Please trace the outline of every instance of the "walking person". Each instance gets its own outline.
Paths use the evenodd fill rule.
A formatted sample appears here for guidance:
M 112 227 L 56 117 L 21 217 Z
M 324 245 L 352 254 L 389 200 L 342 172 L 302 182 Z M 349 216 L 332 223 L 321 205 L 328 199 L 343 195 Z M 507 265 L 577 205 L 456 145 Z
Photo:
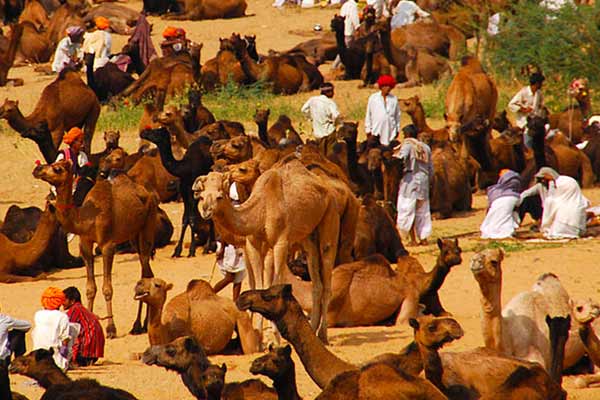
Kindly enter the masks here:
M 369 97 L 366 111 L 365 122 L 365 130 L 368 142 L 372 143 L 377 141 L 380 145 L 387 146 L 397 137 L 400 123 L 400 110 L 397 97 L 391 94 L 391 90 L 395 87 L 396 83 L 395 79 L 390 75 L 381 75 L 377 82 L 380 90 Z
M 397 202 L 397 227 L 403 239 L 414 245 L 427 245 L 427 238 L 432 234 L 432 224 L 429 197 L 431 179 L 433 175 L 433 166 L 431 156 L 431 151 L 428 145 L 417 139 L 418 130 L 416 126 L 411 124 L 406 126 L 403 130 L 405 138 L 395 156 L 402 160 L 404 172 L 400 184 Z
M 544 102 L 542 88 L 545 78 L 541 73 L 537 72 L 531 75 L 529 80 L 530 84 L 522 88 L 509 102 L 508 107 L 515 115 L 516 119 L 516 125 L 524 131 L 524 143 L 528 148 L 532 148 L 533 138 L 527 133 L 527 117 L 530 115 L 540 115 L 544 107 Z
M 328 82 L 321 85 L 321 95 L 311 97 L 302 107 L 301 110 L 312 123 L 312 127 L 313 137 L 317 140 L 320 151 L 325 156 L 331 152 L 336 141 L 336 125 L 340 116 L 339 110 L 336 103 L 333 99 L 334 95 L 334 85 Z
M 73 344 L 71 361 L 74 366 L 81 366 L 83 367 L 92 365 L 100 358 L 104 357 L 104 351 L 105 339 L 102 327 L 97 316 L 85 308 L 81 302 L 81 295 L 79 291 L 76 287 L 68 287 L 63 292 L 65 296 L 64 308 L 71 323 L 78 323 L 81 328 L 79 334 Z

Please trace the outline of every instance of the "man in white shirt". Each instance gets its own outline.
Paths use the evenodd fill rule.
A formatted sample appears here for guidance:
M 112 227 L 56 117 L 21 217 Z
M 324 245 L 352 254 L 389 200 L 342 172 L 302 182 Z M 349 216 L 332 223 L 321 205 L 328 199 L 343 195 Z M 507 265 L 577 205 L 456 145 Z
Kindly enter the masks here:
M 390 93 L 396 83 L 395 79 L 389 75 L 381 75 L 377 81 L 380 90 L 369 97 L 366 111 L 365 122 L 365 131 L 369 142 L 373 141 L 372 137 L 376 137 L 381 145 L 388 146 L 396 137 L 398 133 L 400 121 L 400 110 L 397 97 Z
M 541 73 L 537 72 L 530 75 L 530 85 L 522 88 L 511 100 L 508 105 L 508 108 L 515 114 L 516 120 L 516 124 L 519 128 L 524 129 L 524 140 L 526 146 L 531 147 L 532 139 L 527 133 L 527 117 L 530 115 L 539 115 L 542 111 L 544 107 L 544 103 L 542 91 L 541 91 L 545 78 Z
M 344 18 L 344 24 L 345 22 L 344 31 L 345 43 L 348 47 L 351 43 L 353 34 L 360 24 L 360 20 L 358 10 L 358 6 L 355 0 L 347 0 L 342 6 L 340 10 L 340 16 Z M 341 63 L 341 58 L 338 54 L 332 65 L 332 69 L 337 69 Z
M 83 36 L 85 32 L 80 26 L 71 26 L 66 29 L 67 35 L 58 44 L 54 55 L 54 59 L 52 65 L 52 71 L 58 73 L 62 71 L 64 67 L 72 62 L 81 58 L 81 47 L 83 40 Z
M 391 29 L 393 29 L 410 24 L 414 23 L 417 17 L 426 18 L 430 16 L 430 14 L 419 7 L 415 2 L 408 0 L 401 0 L 397 5 L 394 10 L 394 15 L 391 21 Z
M 8 367 L 11 360 L 11 352 L 16 344 L 15 357 L 25 353 L 25 332 L 29 330 L 31 326 L 29 322 L 21 320 L 15 319 L 7 315 L 0 313 L 0 398 L 4 399 L 5 397 L 10 396 L 10 384 L 8 372 Z M 8 393 L 3 393 L 3 390 L 6 391 L 8 387 Z
M 318 142 L 320 148 L 324 155 L 327 155 L 329 151 L 335 142 L 336 123 L 340 115 L 338 108 L 333 99 L 334 93 L 334 85 L 328 82 L 321 85 L 321 94 L 310 98 L 302 107 L 301 111 L 308 119 L 312 121 L 313 135 Z
M 384 0 L 366 0 L 367 5 L 375 9 L 376 18 L 381 18 L 384 13 L 385 3 L 384 5 Z
M 108 30 L 110 26 L 109 19 L 102 17 L 97 17 L 95 20 L 97 30 L 86 34 L 84 38 L 83 52 L 87 54 L 95 54 L 93 70 L 95 71 L 108 63 L 110 58 L 112 47 L 112 37 Z

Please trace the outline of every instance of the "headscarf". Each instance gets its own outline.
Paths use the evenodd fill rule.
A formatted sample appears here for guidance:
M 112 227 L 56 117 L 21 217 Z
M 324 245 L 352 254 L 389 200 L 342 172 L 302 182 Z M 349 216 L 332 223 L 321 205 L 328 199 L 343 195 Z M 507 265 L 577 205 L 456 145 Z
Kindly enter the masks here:
M 73 127 L 64 135 L 63 140 L 63 142 L 68 145 L 69 145 L 84 134 L 82 130 L 78 127 Z
M 543 167 L 536 173 L 535 177 L 536 179 L 540 179 L 549 178 L 552 180 L 556 180 L 559 176 L 558 172 L 557 172 L 553 169 L 549 167 Z
M 41 299 L 41 303 L 44 309 L 51 310 L 56 310 L 60 308 L 64 304 L 66 297 L 61 289 L 54 287 L 47 287 L 42 294 Z
M 378 78 L 377 83 L 380 88 L 384 86 L 388 86 L 392 88 L 396 86 L 396 81 L 394 77 L 390 75 L 382 75 Z
M 167 27 L 166 27 L 162 34 L 163 38 L 168 39 L 172 39 L 177 37 L 178 36 L 178 32 L 177 28 L 169 26 Z
M 67 35 L 72 36 L 78 36 L 84 33 L 84 29 L 79 26 L 69 26 L 66 30 Z
M 515 171 L 509 170 L 503 170 L 497 183 L 487 188 L 488 203 L 490 205 L 496 200 L 501 197 L 505 197 L 510 196 L 519 198 L 522 186 L 520 176 Z
M 134 30 L 128 42 L 129 43 L 137 43 L 139 50 L 139 56 L 142 63 L 146 66 L 150 63 L 151 60 L 157 57 L 157 53 L 152 42 L 150 33 L 151 29 L 150 25 L 147 20 L 145 15 L 141 13 L 138 19 Z
M 98 29 L 105 30 L 109 28 L 110 26 L 110 22 L 106 17 L 100 16 L 94 19 L 95 24 Z

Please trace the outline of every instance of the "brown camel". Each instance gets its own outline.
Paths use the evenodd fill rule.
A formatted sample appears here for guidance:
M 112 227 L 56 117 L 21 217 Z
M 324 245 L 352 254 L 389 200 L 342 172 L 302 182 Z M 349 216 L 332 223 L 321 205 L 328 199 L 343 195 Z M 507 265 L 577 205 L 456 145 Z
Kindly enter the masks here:
M 373 399 L 447 399 L 442 393 L 424 379 L 409 375 L 384 362 L 372 364 L 360 369 L 340 359 L 330 352 L 314 334 L 300 306 L 293 296 L 291 285 L 279 285 L 263 290 L 254 290 L 243 292 L 236 303 L 242 309 L 257 312 L 275 323 L 285 339 L 289 341 L 296 351 L 310 377 L 323 391 L 316 399 L 326 400 L 350 398 L 360 400 Z
M 331 273 L 337 253 L 340 228 L 340 218 L 335 197 L 331 190 L 323 184 L 323 180 L 316 176 L 298 161 L 292 161 L 278 168 L 267 171 L 259 177 L 249 199 L 238 208 L 234 208 L 227 196 L 229 185 L 228 179 L 222 173 L 212 172 L 205 177 L 199 177 L 194 184 L 195 197 L 199 199 L 200 214 L 204 219 L 212 218 L 216 225 L 234 234 L 246 236 L 246 254 L 250 262 L 250 279 L 251 287 L 263 287 L 263 279 L 265 248 L 273 250 L 274 273 L 266 273 L 266 284 L 270 285 L 274 277 L 279 277 L 282 270 L 286 266 L 288 251 L 292 244 L 302 244 L 308 255 L 308 264 L 313 286 L 313 311 L 311 317 L 311 323 L 321 339 L 327 341 L 327 323 L 326 312 L 331 294 Z
M 158 154 L 151 155 L 144 155 L 127 171 L 127 175 L 130 176 L 133 181 L 149 190 L 153 190 L 157 195 L 161 203 L 172 201 L 177 195 L 178 178 L 170 174 L 164 167 Z M 127 158 L 125 162 L 127 166 Z
M 22 39 L 19 43 L 17 49 L 14 62 L 15 66 L 22 66 L 27 65 L 30 63 L 45 63 L 49 61 L 53 54 L 54 49 L 53 45 L 48 37 L 49 31 L 41 30 L 35 26 L 34 22 L 26 20 L 20 23 L 23 27 Z
M 583 128 L 584 120 L 592 114 L 592 110 L 591 99 L 589 95 L 589 83 L 587 79 L 577 79 L 580 85 L 575 88 L 569 88 L 569 101 L 577 104 L 570 104 L 563 112 L 548 115 L 550 129 L 558 129 L 574 144 L 581 142 L 583 134 Z
M 433 269 L 427 273 L 415 258 L 408 256 L 398 257 L 396 270 L 392 269 L 388 262 L 381 255 L 377 254 L 352 263 L 340 265 L 334 269 L 332 276 L 332 296 L 327 316 L 329 325 L 342 327 L 375 325 L 387 322 L 395 323 L 397 327 L 417 316 L 420 303 L 425 305 L 425 313 L 437 315 L 447 314 L 439 302 L 438 291 L 451 268 L 461 263 L 461 250 L 456 240 L 438 239 L 440 254 Z M 297 300 L 305 311 L 309 311 L 313 308 L 310 299 L 310 282 L 301 281 L 287 269 L 284 269 L 284 282 L 292 285 Z M 372 294 L 369 296 L 361 296 L 367 292 Z
M 57 220 L 53 206 L 47 205 L 45 210 L 33 235 L 30 240 L 24 243 L 17 243 L 12 241 L 3 234 L 0 233 L 0 245 L 2 249 L 0 252 L 0 282 L 7 283 L 21 282 L 34 280 L 35 278 L 25 275 L 31 267 L 42 255 L 46 250 L 51 239 L 57 228 Z
M 254 116 L 254 120 L 257 125 L 259 137 L 264 144 L 269 147 L 275 147 L 280 144 L 282 139 L 287 139 L 288 141 L 298 145 L 304 143 L 294 128 L 290 119 L 290 118 L 285 115 L 280 115 L 277 121 L 268 128 L 268 121 L 270 113 L 270 109 L 256 109 Z
M 408 61 L 405 66 L 405 74 L 407 81 L 399 84 L 398 88 L 408 88 L 425 84 L 429 84 L 436 81 L 446 75 L 451 73 L 451 69 L 446 59 L 434 53 L 430 50 L 420 48 L 416 48 L 412 46 L 406 46 Z
M 107 399 L 116 400 L 137 400 L 134 396 L 123 390 L 100 385 L 96 380 L 88 379 L 80 379 L 73 381 L 54 363 L 53 354 L 53 350 L 38 349 L 26 355 L 15 358 L 8 369 L 13 373 L 20 374 L 31 378 L 37 381 L 40 386 L 46 390 L 41 399 L 48 400 L 56 400 L 69 398 L 83 400 Z
M 402 112 L 407 113 L 410 117 L 412 122 L 417 128 L 419 132 L 419 139 L 434 145 L 440 144 L 449 140 L 449 134 L 446 128 L 436 129 L 432 129 L 427 123 L 424 109 L 420 101 L 419 97 L 417 95 L 404 99 L 399 99 L 399 106 Z
M 145 278 L 138 281 L 135 290 L 135 299 L 147 303 L 149 308 L 149 315 L 148 334 L 150 345 L 162 345 L 182 336 L 193 335 L 208 354 L 217 354 L 223 352 L 230 342 L 234 331 L 238 332 L 243 352 L 247 354 L 257 352 L 259 348 L 258 337 L 247 314 L 236 309 L 235 305 L 231 300 L 217 296 L 209 284 L 202 280 L 193 280 L 189 282 L 186 291 L 177 295 L 163 308 L 166 302 L 167 292 L 172 289 L 172 285 L 159 278 Z M 210 325 L 203 322 L 210 321 Z
M 101 4 L 92 8 L 88 11 L 86 13 L 83 19 L 88 24 L 93 24 L 96 18 L 101 16 L 107 18 L 110 22 L 110 30 L 115 33 L 121 35 L 128 35 L 132 34 L 133 30 L 140 15 L 140 13 L 122 5 L 112 3 L 114 4 Z
M 190 0 L 178 0 L 179 8 L 183 11 L 179 13 L 166 14 L 163 18 L 177 20 L 195 20 L 210 19 L 233 18 L 244 17 L 247 6 L 246 0 L 209 0 L 201 2 Z
M 201 69 L 201 79 L 202 87 L 206 90 L 212 90 L 217 86 L 221 85 L 226 85 L 230 80 L 238 84 L 245 83 L 247 79 L 246 75 L 235 55 L 235 50 L 230 39 L 226 38 L 219 38 L 220 42 L 219 51 L 215 57 L 205 62 Z
M 44 28 L 48 26 L 49 22 L 48 14 L 46 10 L 39 0 L 26 0 L 24 9 L 19 17 L 19 23 L 27 21 L 32 23 L 36 30 L 40 32 L 44 30 Z
M 600 315 L 600 305 L 594 302 L 590 299 L 584 300 L 572 300 L 571 303 L 574 320 L 577 326 L 578 333 L 587 350 L 588 355 L 596 367 L 600 364 L 600 340 L 597 335 L 592 324 Z M 576 388 L 584 388 L 600 382 L 600 374 L 597 373 L 592 375 L 586 375 L 578 376 L 575 381 Z
M 52 15 L 52 16 L 47 27 L 47 38 L 50 42 L 53 49 L 64 36 L 66 29 L 70 26 L 79 26 L 85 29 L 85 23 L 82 18 L 84 14 L 89 6 L 85 0 L 66 0 Z
M 161 113 L 157 117 L 157 121 L 168 130 L 171 135 L 176 139 L 176 143 L 185 151 L 194 140 L 198 137 L 192 133 L 187 132 L 185 128 L 183 116 L 179 108 L 173 105 L 167 105 Z
M 75 126 L 83 127 L 84 133 L 84 146 L 86 152 L 91 153 L 91 145 L 96 123 L 100 113 L 100 105 L 95 94 L 81 79 L 78 73 L 70 71 L 64 71 L 57 79 L 45 87 L 32 113 L 25 117 L 19 109 L 19 102 L 6 99 L 4 103 L 0 108 L 0 118 L 6 119 L 11 127 L 22 135 L 30 129 L 35 128 L 40 124 L 45 123 L 50 131 L 54 147 L 58 148 L 66 131 Z
M 11 27 L 11 34 L 9 44 L 7 50 L 0 55 L 0 86 L 5 86 L 11 81 L 13 86 L 23 86 L 23 79 L 8 79 L 8 75 L 9 71 L 13 66 L 19 42 L 20 42 L 23 34 L 23 24 L 13 24 Z
M 591 162 L 587 155 L 581 150 L 572 144 L 563 133 L 559 132 L 546 141 L 547 145 L 551 148 L 555 155 L 558 163 L 557 167 L 560 174 L 570 176 L 577 180 L 583 188 L 589 188 L 593 186 L 595 179 Z
M 269 353 L 254 360 L 249 371 L 255 375 L 259 374 L 264 375 L 273 380 L 273 385 L 277 392 L 278 400 L 302 400 L 297 390 L 295 372 L 295 365 L 291 357 L 291 348 L 289 344 L 284 347 L 274 348 L 270 345 L 269 349 Z
M 270 388 L 258 379 L 247 380 L 243 382 L 225 383 L 226 365 L 219 366 L 210 363 L 200 343 L 192 335 L 178 338 L 167 344 L 150 346 L 144 353 L 142 359 L 145 364 L 161 366 L 168 370 L 173 370 L 179 373 L 187 389 L 199 400 L 229 400 L 252 399 L 277 400 L 277 395 L 274 389 Z
M 116 245 L 128 241 L 133 241 L 138 251 L 142 270 L 142 277 L 153 277 L 149 259 L 153 250 L 157 208 L 157 201 L 154 195 L 141 186 L 135 183 L 125 174 L 118 175 L 111 181 L 99 180 L 87 195 L 82 205 L 76 208 L 73 203 L 72 187 L 73 183 L 72 163 L 69 159 L 48 165 L 38 165 L 33 172 L 34 177 L 45 181 L 54 186 L 57 192 L 56 208 L 58 220 L 66 231 L 80 235 L 80 250 L 86 264 L 88 310 L 93 311 L 94 300 L 97 290 L 95 280 L 93 246 L 95 242 L 102 252 L 103 262 L 103 293 L 105 297 L 108 317 L 107 336 L 113 339 L 116 335 L 116 327 L 113 320 L 112 299 L 113 292 L 112 283 L 112 267 Z M 134 328 L 141 326 L 141 302 Z
M 417 21 L 417 22 L 395 29 L 391 33 L 391 45 L 397 49 L 401 49 L 407 45 L 417 48 L 423 48 L 428 49 L 442 56 L 447 57 L 451 60 L 456 60 L 461 53 L 466 49 L 466 39 L 454 28 L 449 26 L 427 21 Z

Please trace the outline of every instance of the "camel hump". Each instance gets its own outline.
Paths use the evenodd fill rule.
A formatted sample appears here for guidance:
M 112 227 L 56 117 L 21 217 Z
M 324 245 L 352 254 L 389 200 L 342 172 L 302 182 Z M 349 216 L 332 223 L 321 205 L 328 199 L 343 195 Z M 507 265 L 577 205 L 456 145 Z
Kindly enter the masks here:
M 385 257 L 379 253 L 375 253 L 366 257 L 361 260 L 362 261 L 369 264 L 388 265 L 389 267 L 389 263 Z
M 190 281 L 187 286 L 186 292 L 190 301 L 196 300 L 204 298 L 214 297 L 215 293 L 211 285 L 207 281 L 200 279 L 196 279 Z

